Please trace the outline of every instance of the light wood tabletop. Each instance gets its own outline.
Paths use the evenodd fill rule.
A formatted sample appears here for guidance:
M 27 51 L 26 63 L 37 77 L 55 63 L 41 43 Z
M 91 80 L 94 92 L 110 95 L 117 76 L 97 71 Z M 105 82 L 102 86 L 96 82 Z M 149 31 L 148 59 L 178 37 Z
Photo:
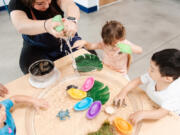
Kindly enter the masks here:
M 142 122 L 142 126 L 140 130 L 139 135 L 180 135 L 180 117 L 174 114 L 171 114 L 159 120 L 155 121 L 144 121 Z M 5 98 L 7 98 L 14 95 L 20 95 L 37 96 L 45 90 L 46 89 L 39 89 L 35 88 L 30 85 L 28 80 L 29 78 L 29 74 L 24 76 L 23 76 L 13 81 L 6 84 L 5 86 L 9 89 L 9 93 Z M 19 106 L 15 106 L 15 108 L 12 112 L 13 118 L 14 118 L 17 130 L 17 135 L 29 135 L 26 130 L 26 112 L 28 107 L 24 106 L 25 105 L 21 105 Z M 58 70 L 60 70 L 61 76 L 59 77 L 63 78 L 71 75 L 75 72 L 74 71 L 72 67 L 72 61 L 71 56 L 68 55 L 56 61 L 55 60 L 55 65 Z M 110 81 L 114 82 L 114 83 L 118 81 L 119 82 L 119 88 L 120 88 L 126 85 L 128 81 L 124 78 L 121 75 L 105 66 L 104 66 L 102 71 L 98 71 L 93 73 L 95 75 L 99 75 L 99 76 L 103 75 L 110 76 L 114 76 L 111 80 L 111 78 L 106 79 L 107 83 L 111 85 Z M 154 105 L 143 92 L 139 89 L 135 92 L 135 96 L 137 94 L 141 100 L 142 102 L 143 109 L 150 110 L 148 109 L 153 109 Z M 74 53 L 74 57 L 82 54 L 87 53 L 87 51 L 82 49 L 77 51 Z M 104 117 L 108 118 L 108 115 L 101 113 L 99 117 L 101 117 L 104 121 Z M 94 123 L 98 123 L 95 118 Z M 71 135 L 64 132 L 67 134 L 62 134 L 63 132 L 61 134 L 64 135 Z M 67 126 L 67 129 L 65 128 L 64 130 L 69 130 Z M 0 100 L 3 100 L 4 98 L 0 98 Z M 82 132 L 78 134 L 80 135 L 83 133 Z M 48 133 L 47 133 L 47 135 L 52 135 Z M 97 130 L 100 126 L 100 125 L 96 127 L 98 127 Z M 80 116 L 82 117 L 80 113 L 79 118 Z M 53 86 L 57 85 L 57 83 Z M 118 115 L 117 112 L 116 115 Z M 74 121 L 69 121 L 72 122 Z

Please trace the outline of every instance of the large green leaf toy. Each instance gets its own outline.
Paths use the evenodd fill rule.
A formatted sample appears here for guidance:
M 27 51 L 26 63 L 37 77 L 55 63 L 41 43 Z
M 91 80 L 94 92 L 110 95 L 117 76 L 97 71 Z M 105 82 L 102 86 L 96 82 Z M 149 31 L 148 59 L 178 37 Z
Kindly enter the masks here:
M 92 54 L 83 54 L 85 55 L 81 55 L 75 58 L 76 63 L 77 67 L 77 70 L 80 72 L 89 72 L 95 70 L 101 70 L 103 67 L 102 61 L 100 61 L 100 60 L 96 55 Z
M 95 80 L 93 87 L 87 92 L 87 97 L 89 97 L 93 98 L 93 101 L 99 101 L 97 100 L 101 101 L 102 105 L 103 105 L 109 100 L 110 96 L 109 90 L 108 86 L 104 86 L 104 84 L 100 82 Z

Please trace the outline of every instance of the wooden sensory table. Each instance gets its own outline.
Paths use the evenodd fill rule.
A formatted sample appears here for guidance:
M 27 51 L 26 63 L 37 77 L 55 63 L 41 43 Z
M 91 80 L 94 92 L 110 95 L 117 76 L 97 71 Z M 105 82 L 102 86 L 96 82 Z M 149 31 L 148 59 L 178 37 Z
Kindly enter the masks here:
M 180 117 L 174 114 L 170 114 L 170 115 L 160 120 L 156 121 L 143 121 L 142 126 L 140 130 L 139 135 L 171 135 L 169 134 L 176 135 L 180 135 Z M 30 74 L 28 74 L 13 81 L 6 84 L 6 86 L 9 90 L 9 94 L 5 97 L 7 98 L 14 95 L 21 95 L 36 96 L 43 92 L 46 89 L 38 89 L 31 86 L 28 81 L 29 75 Z M 30 131 L 27 131 L 27 121 L 26 116 L 28 107 L 23 106 L 25 105 L 18 105 L 20 106 L 16 106 L 15 105 L 16 109 L 12 111 L 13 116 L 16 124 L 17 131 L 17 135 L 29 135 Z M 60 70 L 61 74 L 61 78 L 71 75 L 74 72 L 71 64 L 72 62 L 71 56 L 67 55 L 69 56 L 67 56 L 56 61 L 55 60 L 55 65 L 58 70 Z M 125 85 L 127 84 L 127 80 L 123 78 L 123 77 L 116 72 L 111 70 L 104 66 L 102 71 L 97 71 L 97 74 L 106 74 L 110 76 L 117 76 L 115 77 L 119 79 L 111 79 L 112 81 L 116 81 L 120 82 L 118 84 L 119 88 L 121 88 Z M 133 94 L 138 96 L 141 100 L 142 105 L 144 110 L 145 109 L 151 109 L 155 106 L 139 88 L 138 90 Z M 100 119 L 98 117 L 104 118 L 105 116 L 108 120 L 108 117 L 112 118 L 114 116 L 108 116 L 103 112 L 99 114 L 101 116 L 97 116 L 97 119 L 95 118 L 93 123 L 97 126 L 97 130 L 101 125 L 96 121 Z M 82 49 L 80 50 L 75 52 L 73 56 L 77 56 L 82 54 L 87 53 L 87 51 Z M 112 101 L 114 97 L 111 97 L 107 104 L 109 105 Z M 64 131 L 70 130 L 68 126 L 67 128 L 64 128 Z M 75 115 L 78 117 L 82 117 L 81 113 L 80 115 Z M 51 88 L 56 86 L 58 82 L 51 87 Z M 115 113 L 116 116 L 118 116 L 118 113 Z M 82 127 L 82 124 L 80 124 L 79 127 Z M 72 123 L 71 119 L 68 121 Z M 47 133 L 47 135 L 52 135 L 49 133 Z M 61 134 L 64 135 L 62 130 Z M 80 131 L 79 135 L 83 133 L 81 132 Z M 0 98 L 1 101 L 4 98 Z M 116 92 L 116 93 L 120 90 L 117 90 Z M 101 123 L 103 123 L 104 119 L 103 120 Z M 68 135 L 67 133 L 66 131 L 66 135 Z

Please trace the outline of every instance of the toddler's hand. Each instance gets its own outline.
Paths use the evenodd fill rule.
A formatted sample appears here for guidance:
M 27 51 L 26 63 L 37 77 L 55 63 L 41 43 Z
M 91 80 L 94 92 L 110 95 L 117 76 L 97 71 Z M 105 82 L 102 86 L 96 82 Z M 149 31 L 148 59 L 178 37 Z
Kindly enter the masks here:
M 87 41 L 83 40 L 79 40 L 74 43 L 72 48 L 75 48 L 80 49 L 86 45 L 87 43 Z
M 8 89 L 0 83 L 0 96 L 4 97 L 7 93 L 8 95 Z
M 125 104 L 126 100 L 125 102 L 125 97 L 127 95 L 121 92 L 114 98 L 113 102 L 113 106 L 114 105 L 118 107 L 123 106 L 121 105 Z
M 42 109 L 48 109 L 49 106 L 47 101 L 43 99 L 37 99 L 34 104 L 34 106 L 37 111 L 41 108 Z
M 144 115 L 142 111 L 137 111 L 139 112 L 136 112 L 132 114 L 129 116 L 129 120 L 130 120 L 133 125 L 134 123 L 134 125 L 138 123 L 144 119 Z

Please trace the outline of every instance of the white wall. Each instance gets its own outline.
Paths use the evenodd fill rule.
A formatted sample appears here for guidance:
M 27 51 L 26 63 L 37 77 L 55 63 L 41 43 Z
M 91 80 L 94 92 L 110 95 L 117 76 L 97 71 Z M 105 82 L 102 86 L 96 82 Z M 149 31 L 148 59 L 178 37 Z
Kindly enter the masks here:
M 0 7 L 3 6 L 4 6 L 3 0 L 0 0 Z M 4 0 L 6 4 L 8 4 L 10 0 Z

